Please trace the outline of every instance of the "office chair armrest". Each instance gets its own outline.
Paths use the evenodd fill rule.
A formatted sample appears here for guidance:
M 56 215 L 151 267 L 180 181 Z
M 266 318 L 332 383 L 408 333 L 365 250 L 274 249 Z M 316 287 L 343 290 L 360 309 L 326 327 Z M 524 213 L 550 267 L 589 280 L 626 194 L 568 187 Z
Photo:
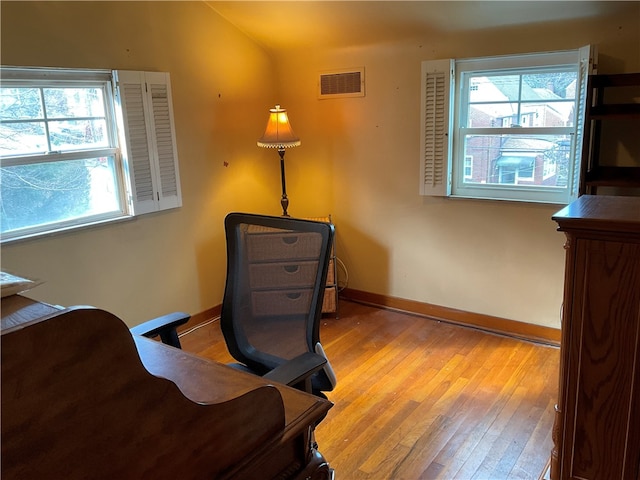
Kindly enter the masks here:
M 130 329 L 133 334 L 151 338 L 159 335 L 163 343 L 180 349 L 181 347 L 177 332 L 178 327 L 188 322 L 190 315 L 182 312 L 174 312 L 147 321 Z
M 326 358 L 311 352 L 306 352 L 280 365 L 263 376 L 263 378 L 276 381 L 290 386 L 294 386 L 310 379 L 311 375 L 322 369 L 327 362 Z

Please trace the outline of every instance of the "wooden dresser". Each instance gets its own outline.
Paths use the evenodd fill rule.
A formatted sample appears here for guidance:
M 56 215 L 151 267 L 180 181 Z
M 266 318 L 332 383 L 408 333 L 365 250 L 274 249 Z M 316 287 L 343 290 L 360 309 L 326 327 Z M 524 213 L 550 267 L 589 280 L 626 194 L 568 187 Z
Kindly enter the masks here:
M 551 476 L 552 480 L 569 479 L 600 480 L 640 480 L 640 197 L 628 197 L 584 195 L 552 217 L 567 236 L 559 394 L 553 435 L 554 445 L 551 461 Z

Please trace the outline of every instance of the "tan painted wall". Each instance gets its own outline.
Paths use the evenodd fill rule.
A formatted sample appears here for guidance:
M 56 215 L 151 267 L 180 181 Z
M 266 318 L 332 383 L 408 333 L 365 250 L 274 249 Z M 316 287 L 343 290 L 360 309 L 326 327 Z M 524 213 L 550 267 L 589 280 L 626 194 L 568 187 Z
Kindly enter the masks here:
M 200 3 L 130 2 L 15 3 L 2 1 L 2 63 L 7 64 L 144 69 L 171 71 L 184 201 L 182 209 L 143 217 L 126 223 L 7 246 L 2 249 L 2 267 L 47 281 L 32 293 L 35 298 L 63 304 L 89 303 L 112 311 L 130 323 L 177 308 L 195 313 L 220 303 L 225 266 L 222 218 L 231 209 L 278 214 L 279 176 L 276 153 L 255 148 L 255 141 L 264 128 L 267 107 L 279 102 L 288 109 L 293 127 L 302 139 L 302 146 L 287 152 L 287 184 L 293 216 L 333 215 L 338 230 L 338 254 L 347 266 L 352 288 L 558 328 L 564 263 L 563 238 L 549 218 L 559 207 L 501 202 L 423 198 L 418 195 L 420 62 L 426 59 L 491 55 L 572 48 L 589 43 L 599 44 L 601 72 L 640 71 L 639 3 L 631 3 L 628 12 L 615 18 L 466 33 L 425 32 L 424 37 L 399 40 L 395 43 L 299 51 L 295 47 L 274 53 L 274 63 L 264 51 Z M 317 100 L 316 80 L 319 70 L 366 66 L 367 94 L 363 99 Z
M 298 169 L 289 186 L 293 212 L 309 215 L 317 209 L 318 195 L 329 198 L 338 233 L 338 255 L 349 269 L 349 284 L 351 288 L 542 325 L 559 328 L 564 276 L 564 238 L 550 218 L 559 206 L 419 197 L 419 163 L 420 61 L 429 59 L 483 56 L 576 48 L 588 44 L 599 44 L 601 73 L 640 71 L 640 3 L 628 3 L 625 12 L 615 17 L 464 33 L 427 32 L 420 38 L 399 39 L 395 44 L 355 45 L 333 50 L 282 51 L 277 55 L 279 74 L 290 116 L 304 144 L 291 154 L 291 170 Z M 364 66 L 366 71 L 366 97 L 318 101 L 316 97 L 317 72 Z
M 34 298 L 63 305 L 88 304 L 112 311 L 130 324 L 173 310 L 197 313 L 220 303 L 226 266 L 223 230 L 223 216 L 234 209 L 278 214 L 279 173 L 276 161 L 254 143 L 264 129 L 274 89 L 272 60 L 263 50 L 201 2 L 11 2 L 1 1 L 2 64 L 21 65 L 168 71 L 171 76 L 183 199 L 183 208 L 144 216 L 131 221 L 2 247 L 2 268 L 46 281 L 29 294 Z

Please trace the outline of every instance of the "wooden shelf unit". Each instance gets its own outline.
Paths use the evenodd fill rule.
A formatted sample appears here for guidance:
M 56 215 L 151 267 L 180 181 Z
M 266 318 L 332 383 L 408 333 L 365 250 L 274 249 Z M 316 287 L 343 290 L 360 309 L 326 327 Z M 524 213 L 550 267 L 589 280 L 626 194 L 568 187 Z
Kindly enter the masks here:
M 336 318 L 338 318 L 338 292 L 336 247 L 335 249 L 336 240 L 334 236 L 331 254 L 327 276 L 327 281 L 323 301 L 322 313 L 325 314 L 334 313 Z M 332 221 L 331 215 L 324 217 L 308 217 L 305 219 L 310 220 L 323 222 L 333 224 L 335 230 L 335 225 Z
M 637 123 L 640 130 L 640 105 L 634 98 L 640 98 L 640 73 L 629 73 L 628 74 L 594 75 L 589 76 L 587 90 L 587 105 L 585 113 L 585 122 L 579 190 L 579 194 L 597 194 L 598 187 L 610 187 L 633 188 L 640 187 L 640 166 L 622 166 L 602 165 L 601 152 L 603 133 L 603 123 L 608 123 L 612 120 Z M 630 103 L 613 103 L 617 98 Z M 619 95 L 624 90 L 625 96 Z

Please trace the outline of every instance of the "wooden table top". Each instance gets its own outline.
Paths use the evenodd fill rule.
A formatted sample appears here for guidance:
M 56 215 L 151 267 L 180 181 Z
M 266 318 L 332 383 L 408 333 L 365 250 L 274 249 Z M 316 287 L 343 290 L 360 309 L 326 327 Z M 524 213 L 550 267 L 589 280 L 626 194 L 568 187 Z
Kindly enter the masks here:
M 556 213 L 552 217 L 560 226 L 559 230 L 574 229 L 579 229 L 595 231 L 605 231 L 627 233 L 640 233 L 640 197 L 596 195 L 583 195 L 573 202 Z

